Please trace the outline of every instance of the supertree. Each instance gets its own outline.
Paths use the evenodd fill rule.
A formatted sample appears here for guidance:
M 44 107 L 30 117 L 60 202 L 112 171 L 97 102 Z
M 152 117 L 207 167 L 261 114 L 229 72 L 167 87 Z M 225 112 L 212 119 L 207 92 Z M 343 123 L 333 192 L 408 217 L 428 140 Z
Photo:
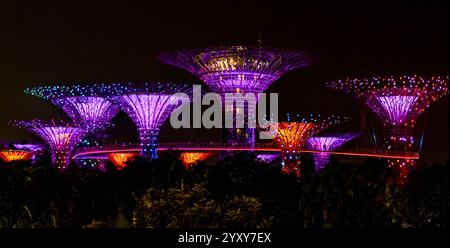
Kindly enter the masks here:
M 32 156 L 31 159 L 36 159 L 36 157 L 40 154 L 41 154 L 44 149 L 44 146 L 40 144 L 14 144 L 14 148 L 18 150 L 23 150 L 31 152 Z
M 177 107 L 181 106 L 180 102 L 186 102 L 190 100 L 191 86 L 183 84 L 155 83 L 146 83 L 142 84 L 130 84 L 126 93 L 110 98 L 124 110 L 133 121 L 137 127 L 139 134 L 142 150 L 142 155 L 151 159 L 157 158 L 157 143 L 160 127 Z M 176 95 L 176 93 L 184 93 L 184 95 Z M 186 97 L 188 99 L 182 99 Z
M 64 110 L 75 124 L 85 127 L 89 132 L 97 131 L 103 128 L 120 109 L 105 97 L 122 94 L 127 91 L 127 87 L 120 84 L 88 84 L 86 85 L 75 85 L 69 86 L 59 85 L 30 88 L 26 89 L 24 93 L 39 97 L 50 101 L 57 106 Z
M 293 174 L 299 177 L 301 175 L 300 160 L 300 156 L 301 150 L 309 137 L 314 135 L 325 129 L 326 129 L 348 119 L 349 118 L 332 115 L 324 118 L 319 115 L 300 116 L 299 114 L 292 116 L 288 113 L 286 122 L 275 123 L 277 135 L 275 139 L 276 143 L 278 143 L 282 151 L 282 163 L 283 167 L 282 171 L 287 174 Z
M 39 120 L 33 120 L 31 121 L 12 121 L 11 124 L 20 127 L 26 128 L 44 140 L 49 145 L 50 149 L 52 163 L 60 170 L 64 170 L 68 166 L 70 159 L 70 153 L 76 145 L 87 133 L 86 129 L 68 124 L 61 121 L 56 121 L 52 120 L 47 122 Z
M 44 147 L 40 144 L 14 144 L 14 148 L 19 149 L 17 150 L 21 150 L 32 151 L 30 152 L 34 153 L 38 152 L 44 149 Z
M 126 167 L 127 164 L 126 163 L 132 160 L 137 154 L 128 152 L 124 153 L 117 152 L 115 153 L 110 153 L 108 156 L 109 160 L 113 163 L 118 170 L 121 170 Z
M 1 158 L 7 163 L 14 161 L 24 160 L 28 160 L 32 157 L 32 153 L 30 151 L 22 150 L 4 150 L 0 151 L 0 158 Z
M 267 163 L 269 163 L 281 156 L 279 154 L 271 153 L 260 153 L 258 154 L 257 155 L 257 159 L 263 161 Z
M 256 94 L 261 93 L 267 89 L 270 84 L 287 72 L 294 69 L 310 65 L 314 60 L 312 56 L 305 52 L 298 52 L 280 49 L 240 46 L 222 46 L 202 49 L 182 50 L 173 52 L 163 53 L 159 56 L 160 60 L 168 64 L 176 66 L 186 70 L 190 72 L 207 84 L 212 90 L 220 94 L 225 105 L 225 112 L 230 113 L 233 117 L 233 123 L 235 122 L 237 114 L 241 112 L 244 114 L 244 128 L 227 128 L 226 138 L 227 142 L 232 143 L 238 142 L 247 144 L 253 146 L 255 138 L 254 128 L 249 127 L 249 123 L 256 121 L 251 119 L 254 115 L 257 96 L 253 98 L 249 98 L 245 101 L 245 93 L 251 93 Z M 239 93 L 242 95 L 234 95 L 232 102 L 225 102 L 225 93 Z
M 390 150 L 405 151 L 415 151 L 417 147 L 413 134 L 413 130 L 419 115 L 427 109 L 429 105 L 448 93 L 448 76 L 445 77 L 435 76 L 428 77 L 413 75 L 411 76 L 398 76 L 376 77 L 361 79 L 345 79 L 327 83 L 328 87 L 346 92 L 354 95 L 360 101 L 364 103 L 382 120 L 385 130 L 383 148 Z M 400 166 L 402 177 L 406 177 L 406 166 L 414 164 L 415 160 L 388 160 L 390 166 Z
M 208 152 L 182 152 L 180 156 L 182 162 L 186 169 L 188 169 L 195 165 L 197 163 L 206 159 L 212 155 L 212 153 Z
M 308 138 L 306 145 L 308 149 L 318 151 L 324 151 L 322 152 L 318 152 L 313 154 L 315 163 L 315 168 L 316 172 L 324 168 L 328 163 L 330 158 L 330 154 L 325 152 L 333 151 L 340 148 L 343 145 L 349 141 L 360 135 L 359 133 L 339 133 L 341 134 L 325 135 L 312 137 Z

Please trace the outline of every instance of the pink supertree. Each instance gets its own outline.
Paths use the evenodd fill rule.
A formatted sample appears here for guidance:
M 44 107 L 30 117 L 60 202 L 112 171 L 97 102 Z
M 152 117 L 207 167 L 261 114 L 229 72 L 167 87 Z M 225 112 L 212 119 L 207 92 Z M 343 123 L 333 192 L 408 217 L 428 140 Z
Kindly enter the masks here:
M 155 83 L 147 83 L 143 84 L 129 84 L 127 92 L 110 99 L 122 108 L 134 122 L 137 127 L 139 134 L 142 149 L 141 154 L 151 159 L 157 158 L 157 141 L 161 125 L 163 124 L 174 110 L 182 104 L 190 101 L 191 86 L 183 84 Z
M 26 128 L 41 138 L 49 145 L 50 149 L 52 164 L 56 166 L 58 169 L 62 170 L 66 169 L 70 161 L 70 154 L 78 142 L 87 134 L 87 130 L 82 128 L 58 121 L 49 121 L 47 122 L 39 120 L 33 120 L 31 121 L 12 121 L 11 124 L 20 127 Z
M 307 141 L 307 148 L 311 150 L 318 151 L 323 151 L 321 152 L 317 152 L 313 154 L 315 163 L 315 168 L 316 172 L 324 168 L 328 163 L 331 155 L 325 152 L 333 151 L 338 149 L 346 143 L 351 140 L 360 135 L 357 133 L 344 133 L 342 134 L 326 135 L 310 137 Z
M 367 105 L 382 120 L 385 130 L 383 147 L 388 150 L 407 151 L 415 151 L 417 147 L 413 134 L 413 130 L 419 115 L 427 109 L 429 105 L 448 93 L 448 76 L 444 77 L 436 76 L 427 77 L 421 76 L 414 75 L 410 76 L 398 76 L 376 77 L 361 79 L 345 79 L 327 83 L 328 87 L 343 91 L 347 93 L 355 95 L 356 98 Z M 406 178 L 407 171 L 406 166 L 414 164 L 415 160 L 388 160 L 389 166 L 399 166 L 401 177 Z
M 257 97 L 253 98 L 245 98 L 245 93 L 252 93 L 256 95 L 265 91 L 269 86 L 273 82 L 289 71 L 298 68 L 310 65 L 314 60 L 312 56 L 306 52 L 302 52 L 268 48 L 241 46 L 222 46 L 202 49 L 185 50 L 163 53 L 159 56 L 160 60 L 168 64 L 176 66 L 186 70 L 193 74 L 203 81 L 214 91 L 220 94 L 225 104 L 225 111 L 231 114 L 234 122 L 239 113 L 247 114 L 244 118 L 244 128 L 228 128 L 226 135 L 227 142 L 232 143 L 245 143 L 253 147 L 255 138 L 254 131 L 248 124 L 255 122 L 248 116 L 254 116 L 256 108 Z M 225 93 L 239 93 L 243 95 L 239 96 L 237 95 L 226 103 L 225 99 Z

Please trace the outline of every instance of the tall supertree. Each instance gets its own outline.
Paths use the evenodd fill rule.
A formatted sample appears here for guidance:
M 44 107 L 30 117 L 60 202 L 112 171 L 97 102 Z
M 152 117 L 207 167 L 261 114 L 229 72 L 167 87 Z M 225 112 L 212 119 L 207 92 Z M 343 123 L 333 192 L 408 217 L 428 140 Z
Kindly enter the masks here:
M 226 140 L 230 143 L 246 143 L 253 147 L 255 136 L 254 128 L 249 128 L 248 123 L 256 120 L 249 119 L 249 116 L 254 116 L 256 102 L 258 99 L 248 99 L 249 101 L 244 103 L 232 102 L 225 102 L 225 93 L 240 93 L 244 96 L 247 93 L 252 93 L 256 95 L 266 90 L 270 84 L 287 72 L 294 69 L 310 65 L 313 61 L 312 56 L 305 52 L 298 52 L 280 49 L 240 46 L 223 46 L 203 49 L 186 50 L 164 53 L 159 56 L 160 60 L 168 64 L 176 66 L 186 70 L 192 73 L 204 82 L 214 91 L 221 94 L 226 113 L 232 111 L 233 123 L 236 119 L 236 115 L 240 112 L 248 114 L 244 117 L 244 128 L 228 128 L 226 135 Z
M 25 90 L 25 93 L 48 100 L 65 111 L 72 121 L 78 125 L 82 126 L 91 132 L 101 130 L 119 110 L 118 106 L 115 105 L 109 100 L 106 97 L 122 94 L 127 91 L 127 87 L 120 84 L 88 84 L 86 85 L 82 85 L 62 86 L 58 85 L 29 88 Z
M 448 81 L 449 77 L 432 76 L 428 77 L 413 75 L 411 76 L 398 76 L 376 77 L 361 79 L 345 79 L 327 83 L 328 87 L 343 91 L 347 93 L 355 95 L 356 98 L 367 105 L 383 122 L 385 129 L 383 148 L 390 150 L 405 151 L 415 151 L 417 147 L 413 134 L 413 130 L 419 115 L 427 109 L 429 105 L 448 93 Z M 390 166 L 401 166 L 401 177 L 406 177 L 406 168 L 408 164 L 410 165 L 414 164 L 414 160 L 389 160 Z
M 179 106 L 183 96 L 173 94 L 178 93 L 185 93 L 189 98 L 184 101 L 190 101 L 191 86 L 183 84 L 146 83 L 144 84 L 130 84 L 127 92 L 111 99 L 123 109 L 133 121 L 137 127 L 139 134 L 142 150 L 141 152 L 143 156 L 153 159 L 157 158 L 157 141 L 161 125 L 165 122 L 172 112 Z
M 64 170 L 68 166 L 70 159 L 70 153 L 76 145 L 87 133 L 86 129 L 68 124 L 60 121 L 49 121 L 47 122 L 39 120 L 34 120 L 30 121 L 12 121 L 11 124 L 20 127 L 26 128 L 44 140 L 49 145 L 50 149 L 52 163 L 60 170 Z
M 320 151 L 324 152 L 318 152 L 313 154 L 315 163 L 315 168 L 316 172 L 322 169 L 328 164 L 330 157 L 330 153 L 322 153 L 332 151 L 338 149 L 346 143 L 351 140 L 360 135 L 357 133 L 340 133 L 342 134 L 327 135 L 311 137 L 307 140 L 307 148 L 311 150 Z
M 306 142 L 309 137 L 315 135 L 321 131 L 348 119 L 345 117 L 335 116 L 333 115 L 325 118 L 318 115 L 309 115 L 303 117 L 299 115 L 292 116 L 288 114 L 286 122 L 280 122 L 276 124 L 277 128 L 276 127 L 277 134 L 275 141 L 280 145 L 282 152 L 282 158 L 283 172 L 288 174 L 292 173 L 297 176 L 301 176 L 300 169 L 300 153 Z

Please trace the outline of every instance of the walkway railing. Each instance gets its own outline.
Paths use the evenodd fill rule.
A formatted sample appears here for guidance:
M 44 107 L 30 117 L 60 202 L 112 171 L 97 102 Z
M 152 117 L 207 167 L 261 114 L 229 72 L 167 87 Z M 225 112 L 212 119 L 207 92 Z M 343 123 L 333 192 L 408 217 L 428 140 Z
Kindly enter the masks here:
M 276 152 L 281 152 L 281 148 L 272 143 L 255 143 L 253 147 L 249 147 L 248 144 L 242 143 L 236 143 L 232 144 L 216 142 L 205 142 L 193 143 L 188 142 L 184 143 L 158 143 L 158 150 L 163 151 L 167 150 L 212 151 L 253 151 Z M 340 155 L 387 158 L 410 159 L 419 159 L 419 152 L 401 151 L 397 151 L 378 149 L 345 148 L 340 148 L 333 151 L 301 150 L 301 152 L 308 153 L 324 153 Z M 73 159 L 88 158 L 100 158 L 99 154 L 104 154 L 106 155 L 113 152 L 140 152 L 141 148 L 139 144 L 126 143 L 120 144 L 79 148 L 73 153 Z

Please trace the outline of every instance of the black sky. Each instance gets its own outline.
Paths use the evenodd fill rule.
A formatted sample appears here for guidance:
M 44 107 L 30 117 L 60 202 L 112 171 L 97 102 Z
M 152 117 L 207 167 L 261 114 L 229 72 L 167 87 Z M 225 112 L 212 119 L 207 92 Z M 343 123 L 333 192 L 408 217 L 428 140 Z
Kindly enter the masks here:
M 402 1 L 394 3 L 367 2 L 343 3 L 307 3 L 313 1 L 242 1 L 238 2 L 228 1 L 148 1 L 143 2 L 106 0 L 102 1 L 0 1 L 0 141 L 24 139 L 30 135 L 23 130 L 8 126 L 7 121 L 11 119 L 49 118 L 61 115 L 60 111 L 45 101 L 23 94 L 23 88 L 48 84 L 65 84 L 89 82 L 166 81 L 200 83 L 195 77 L 177 68 L 160 63 L 154 58 L 159 52 L 187 48 L 198 48 L 219 45 L 258 45 L 257 39 L 262 38 L 263 46 L 286 48 L 311 51 L 318 56 L 319 62 L 311 67 L 290 72 L 273 84 L 268 91 L 280 93 L 280 112 L 304 112 L 341 113 L 353 116 L 355 128 L 359 126 L 358 108 L 352 98 L 323 87 L 325 81 L 350 76 L 364 76 L 411 73 L 448 75 L 448 1 Z M 425 162 L 448 159 L 449 122 L 448 96 L 430 107 L 425 123 L 425 137 L 423 155 Z M 197 130 L 172 131 L 166 124 L 161 139 L 170 141 L 210 138 Z M 116 138 L 133 141 L 137 136 L 125 115 L 120 115 L 117 120 Z

